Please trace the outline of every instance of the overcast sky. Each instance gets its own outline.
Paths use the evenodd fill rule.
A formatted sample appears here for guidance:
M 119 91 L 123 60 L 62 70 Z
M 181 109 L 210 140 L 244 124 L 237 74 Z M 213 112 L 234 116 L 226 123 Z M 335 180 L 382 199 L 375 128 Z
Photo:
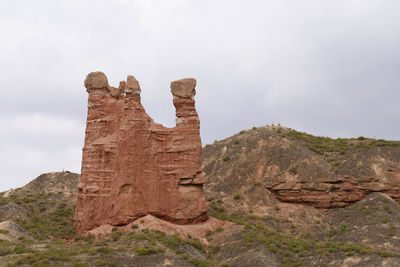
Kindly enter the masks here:
M 130 74 L 134 75 L 141 84 L 143 105 L 154 120 L 167 126 L 174 126 L 175 116 L 169 85 L 171 81 L 186 77 L 197 78 L 196 103 L 201 122 L 201 135 L 204 144 L 228 137 L 243 129 L 279 122 L 286 126 L 317 135 L 336 137 L 351 137 L 364 136 L 400 140 L 400 15 L 400 1 L 378 0 L 273 1 L 203 0 L 136 1 L 130 0 L 92 0 L 39 1 L 0 0 L 0 89 L 0 191 L 22 186 L 42 173 L 65 170 L 80 172 L 81 157 L 87 111 L 87 95 L 82 83 L 89 72 L 101 70 L 108 76 L 111 85 L 116 86 Z

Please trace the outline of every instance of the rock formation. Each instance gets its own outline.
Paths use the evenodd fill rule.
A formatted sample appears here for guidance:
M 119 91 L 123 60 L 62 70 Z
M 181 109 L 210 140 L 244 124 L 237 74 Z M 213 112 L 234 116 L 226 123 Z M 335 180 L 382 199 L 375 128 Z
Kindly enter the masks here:
M 182 79 L 171 83 L 171 90 L 177 118 L 175 127 L 167 128 L 160 124 L 155 123 L 145 111 L 141 103 L 140 94 L 141 90 L 138 81 L 132 76 L 128 76 L 127 81 L 121 81 L 118 88 L 109 86 L 107 78 L 103 72 L 93 72 L 86 77 L 85 86 L 89 94 L 86 133 L 82 160 L 81 181 L 78 186 L 78 196 L 75 214 L 75 228 L 79 235 L 99 226 L 108 224 L 117 226 L 126 225 L 141 217 L 149 214 L 179 224 L 195 223 L 206 220 L 208 207 L 204 198 L 201 165 L 201 141 L 199 133 L 199 121 L 194 102 L 196 79 Z
M 385 193 L 400 204 L 400 172 L 389 169 L 385 175 L 387 178 L 385 182 L 381 181 L 378 177 L 365 177 L 359 178 L 347 176 L 343 177 L 325 178 L 321 178 L 319 182 L 309 182 L 299 181 L 293 182 L 269 183 L 266 186 L 278 200 L 285 202 L 310 205 L 319 208 L 333 208 L 347 206 L 361 200 L 370 193 L 377 192 Z

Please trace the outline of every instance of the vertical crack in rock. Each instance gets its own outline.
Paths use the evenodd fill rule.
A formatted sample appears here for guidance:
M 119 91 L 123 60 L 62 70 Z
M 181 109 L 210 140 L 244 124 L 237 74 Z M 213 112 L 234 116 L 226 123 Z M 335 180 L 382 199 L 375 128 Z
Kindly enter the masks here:
M 160 124 L 155 123 L 145 111 L 141 103 L 140 94 L 141 90 L 138 81 L 132 76 L 128 76 L 126 81 L 121 81 L 118 88 L 109 86 L 106 75 L 101 72 L 94 72 L 87 75 L 84 83 L 89 95 L 85 141 L 83 152 L 81 178 L 78 188 L 78 196 L 75 214 L 75 226 L 77 233 L 81 234 L 101 225 L 125 225 L 140 217 L 150 214 L 163 219 L 180 224 L 194 223 L 206 220 L 208 207 L 204 198 L 201 165 L 201 142 L 199 129 L 200 125 L 194 102 L 196 79 L 182 79 L 171 83 L 171 90 L 177 118 L 175 127 L 167 128 Z

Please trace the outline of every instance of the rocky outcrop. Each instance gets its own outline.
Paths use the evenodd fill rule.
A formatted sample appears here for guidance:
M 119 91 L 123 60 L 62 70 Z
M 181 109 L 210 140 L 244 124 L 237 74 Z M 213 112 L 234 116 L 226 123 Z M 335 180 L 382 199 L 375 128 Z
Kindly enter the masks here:
M 319 208 L 333 208 L 346 206 L 355 203 L 371 193 L 376 192 L 384 193 L 400 203 L 400 172 L 389 170 L 387 176 L 392 178 L 390 182 L 386 180 L 386 182 L 382 181 L 379 177 L 370 177 L 358 178 L 346 176 L 342 177 L 329 178 L 325 179 L 321 178 L 318 182 L 306 182 L 302 181 L 285 183 L 267 183 L 266 188 L 268 188 L 277 199 L 284 202 L 303 204 L 310 205 Z
M 106 76 L 101 72 L 93 72 L 86 77 L 85 86 L 89 94 L 85 144 L 83 150 L 81 177 L 75 214 L 75 227 L 78 233 L 83 233 L 102 225 L 126 225 L 147 214 L 179 224 L 195 223 L 206 220 L 208 207 L 204 199 L 201 165 L 201 141 L 199 133 L 199 121 L 194 102 L 196 79 L 182 79 L 171 83 L 171 90 L 177 118 L 175 127 L 167 128 L 160 124 L 155 123 L 145 111 L 141 103 L 139 82 L 132 76 L 128 76 L 127 81 L 121 81 L 118 88 L 109 86 Z

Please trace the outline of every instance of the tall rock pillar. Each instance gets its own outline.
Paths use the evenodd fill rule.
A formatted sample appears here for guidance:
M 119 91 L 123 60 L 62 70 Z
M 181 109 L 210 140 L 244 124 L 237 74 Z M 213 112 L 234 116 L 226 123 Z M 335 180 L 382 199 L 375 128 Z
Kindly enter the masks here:
M 125 225 L 148 214 L 179 224 L 189 224 L 206 220 L 208 207 L 204 198 L 201 165 L 201 142 L 199 129 L 200 125 L 194 100 L 196 81 L 192 79 L 182 79 L 171 83 L 171 90 L 176 111 L 176 127 L 168 128 L 154 122 L 145 111 L 141 103 L 140 94 L 141 90 L 138 81 L 132 76 L 128 76 L 127 81 L 121 81 L 118 89 L 110 86 L 103 72 L 93 72 L 86 76 L 85 86 L 89 94 L 88 111 L 82 162 L 81 177 L 75 214 L 75 226 L 77 233 L 81 234 L 101 225 Z

